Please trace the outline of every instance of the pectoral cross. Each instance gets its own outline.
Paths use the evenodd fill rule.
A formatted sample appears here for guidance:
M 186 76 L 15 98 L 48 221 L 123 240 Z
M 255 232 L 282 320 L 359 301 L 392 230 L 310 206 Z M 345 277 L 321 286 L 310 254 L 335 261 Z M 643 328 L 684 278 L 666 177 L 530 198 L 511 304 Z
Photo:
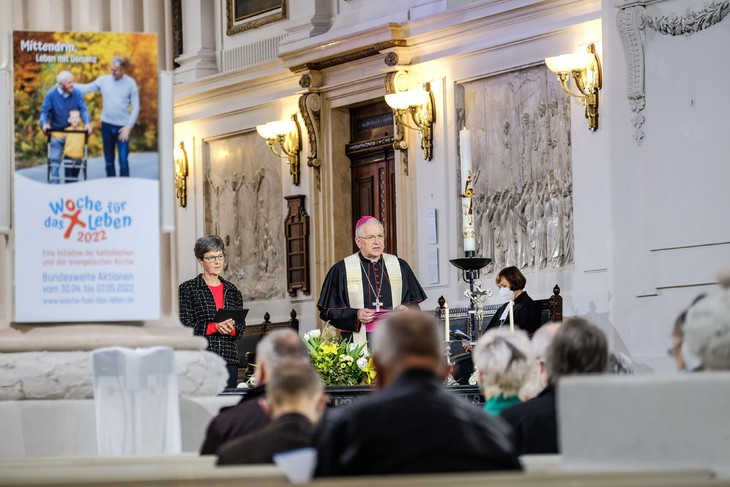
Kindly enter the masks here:
M 372 303 L 373 306 L 375 306 L 376 313 L 379 313 L 380 311 L 380 307 L 385 303 L 381 302 L 380 303 L 379 297 L 378 297 L 375 302 Z

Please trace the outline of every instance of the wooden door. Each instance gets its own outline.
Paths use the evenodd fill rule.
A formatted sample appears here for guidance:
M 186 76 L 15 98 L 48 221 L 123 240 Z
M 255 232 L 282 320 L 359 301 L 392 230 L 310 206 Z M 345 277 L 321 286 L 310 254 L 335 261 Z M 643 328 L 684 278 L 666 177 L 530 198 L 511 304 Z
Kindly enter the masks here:
M 352 229 L 361 216 L 368 215 L 376 217 L 383 223 L 386 237 L 385 242 L 385 252 L 397 254 L 395 172 L 395 158 L 393 146 L 393 118 L 391 110 L 383 101 L 375 104 L 357 108 L 351 110 L 352 143 L 346 147 L 346 153 L 351 162 L 352 186 Z M 358 250 L 353 241 L 354 251 Z

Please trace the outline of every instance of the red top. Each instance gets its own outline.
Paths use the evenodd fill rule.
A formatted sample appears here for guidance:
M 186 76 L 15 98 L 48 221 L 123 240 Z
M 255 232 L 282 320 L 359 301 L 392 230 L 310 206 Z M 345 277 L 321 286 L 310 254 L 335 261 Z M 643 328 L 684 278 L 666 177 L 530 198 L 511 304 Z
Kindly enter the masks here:
M 224 287 L 222 283 L 216 286 L 208 286 L 211 291 L 212 292 L 216 307 L 216 309 L 220 309 L 224 307 Z M 206 335 L 210 335 L 214 334 L 218 332 L 216 322 L 210 322 L 206 330 Z M 233 331 L 229 336 L 235 336 L 236 332 L 235 327 Z

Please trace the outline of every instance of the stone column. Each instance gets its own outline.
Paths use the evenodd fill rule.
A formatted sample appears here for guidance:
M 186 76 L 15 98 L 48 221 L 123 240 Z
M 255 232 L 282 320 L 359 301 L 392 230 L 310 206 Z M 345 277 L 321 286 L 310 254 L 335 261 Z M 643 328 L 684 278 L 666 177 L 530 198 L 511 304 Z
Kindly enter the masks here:
M 182 5 L 183 53 L 175 61 L 181 66 L 175 70 L 176 83 L 182 83 L 196 80 L 218 72 L 216 56 L 215 34 L 216 30 L 215 19 L 215 3 L 208 0 L 184 0 Z

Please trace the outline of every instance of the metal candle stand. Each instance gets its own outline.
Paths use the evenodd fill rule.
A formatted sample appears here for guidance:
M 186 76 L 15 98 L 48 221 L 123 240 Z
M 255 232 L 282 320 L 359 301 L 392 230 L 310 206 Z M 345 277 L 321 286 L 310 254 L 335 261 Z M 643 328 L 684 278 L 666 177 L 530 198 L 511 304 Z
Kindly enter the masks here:
M 471 298 L 484 292 L 480 290 L 475 292 L 475 281 L 479 279 L 481 269 L 488 265 L 493 259 L 475 256 L 475 251 L 466 251 L 464 258 L 451 259 L 450 263 L 454 266 L 462 271 L 462 277 L 465 282 L 469 283 Z M 469 312 L 469 318 L 467 322 L 467 334 L 473 338 L 475 337 L 474 331 L 480 332 L 480 326 L 476 322 L 476 308 L 474 299 L 470 299 Z

